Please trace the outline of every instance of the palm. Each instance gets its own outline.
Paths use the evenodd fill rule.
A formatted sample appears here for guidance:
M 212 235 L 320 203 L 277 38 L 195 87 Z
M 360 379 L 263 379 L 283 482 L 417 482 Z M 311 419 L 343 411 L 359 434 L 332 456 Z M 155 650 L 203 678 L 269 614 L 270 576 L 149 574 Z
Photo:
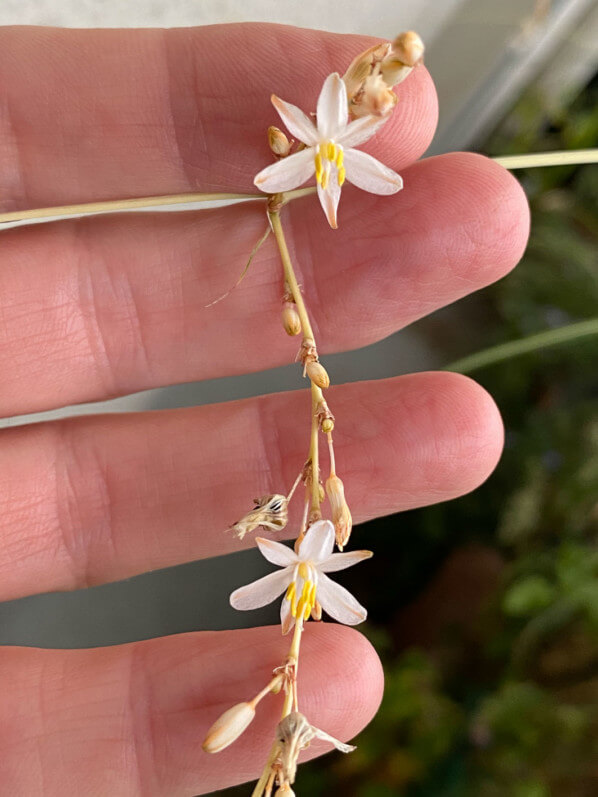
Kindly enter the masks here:
M 200 190 L 251 190 L 252 179 L 266 161 L 264 130 L 275 121 L 268 97 L 272 91 L 312 108 L 324 75 L 343 67 L 368 40 L 260 24 L 175 31 L 73 31 L 9 28 L 0 33 L 0 194 L 4 210 L 118 197 Z M 295 351 L 279 329 L 280 279 L 276 251 L 268 242 L 255 259 L 251 276 L 215 310 L 204 306 L 227 287 L 264 228 L 264 207 L 260 203 L 190 214 L 120 216 L 77 220 L 4 231 L 0 253 L 0 328 L 1 410 L 6 416 L 99 399 L 161 385 L 267 368 L 290 360 Z M 70 420 L 4 431 L 1 453 L 0 585 L 2 598 L 81 587 L 232 550 L 238 543 L 220 531 L 244 511 L 257 486 L 291 485 L 303 453 L 303 396 L 290 394 L 194 409 Z M 265 707 L 250 734 L 216 758 L 199 750 L 205 730 L 221 711 L 250 694 L 266 668 L 284 655 L 284 644 L 273 629 L 190 634 L 99 650 L 62 651 L 4 648 L 0 655 L 3 677 L 0 791 L 13 794 L 201 794 L 255 776 L 268 741 L 276 707 Z M 362 346 L 500 277 L 518 261 L 527 236 L 527 209 L 522 193 L 508 173 L 482 158 L 457 153 L 409 165 L 425 150 L 435 126 L 436 106 L 431 80 L 422 68 L 402 87 L 398 111 L 374 142 L 376 156 L 403 174 L 406 189 L 395 197 L 380 199 L 348 189 L 340 207 L 340 231 L 331 231 L 312 196 L 288 207 L 288 234 L 297 257 L 323 352 Z M 494 467 L 502 445 L 501 421 L 491 399 L 469 379 L 433 372 L 377 382 L 374 392 L 363 383 L 334 388 L 334 413 L 361 423 L 341 425 L 336 441 L 356 521 L 458 496 L 479 484 Z M 343 627 L 313 627 L 305 638 L 302 695 L 313 721 L 336 736 L 351 737 L 370 719 L 380 701 L 381 671 L 374 652 L 359 633 Z M 319 677 L 326 661 L 326 696 Z

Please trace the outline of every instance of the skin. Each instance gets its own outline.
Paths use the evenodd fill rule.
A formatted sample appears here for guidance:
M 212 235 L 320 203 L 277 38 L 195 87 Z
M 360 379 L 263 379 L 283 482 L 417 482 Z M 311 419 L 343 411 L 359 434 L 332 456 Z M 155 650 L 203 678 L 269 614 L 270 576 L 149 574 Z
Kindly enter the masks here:
M 372 39 L 258 24 L 165 31 L 79 31 L 6 27 L 0 31 L 0 208 L 6 210 L 142 195 L 215 190 L 253 192 L 252 176 L 270 161 L 264 131 L 278 120 L 269 102 L 271 91 L 309 111 L 327 74 L 344 68 Z M 3 231 L 0 252 L 0 413 L 17 414 L 104 398 L 150 387 L 271 367 L 293 359 L 296 347 L 280 330 L 280 265 L 272 239 L 260 250 L 244 283 L 214 309 L 204 305 L 229 288 L 266 223 L 263 205 L 250 204 L 232 209 L 156 216 L 142 214 L 68 221 Z M 302 393 L 270 396 L 218 406 L 118 416 L 81 418 L 4 430 L 0 447 L 0 594 L 4 600 L 43 591 L 81 587 L 232 550 L 237 545 L 221 530 L 246 511 L 248 497 L 289 487 L 305 452 L 308 404 Z M 7 648 L 0 650 L 1 681 L 11 686 L 0 694 L 0 791 L 7 794 L 186 795 L 205 793 L 257 776 L 268 746 L 281 699 L 264 700 L 252 729 L 227 751 L 211 757 L 199 749 L 206 730 L 224 709 L 257 693 L 287 648 L 276 627 L 188 634 L 110 648 L 68 651 Z M 399 88 L 399 103 L 392 119 L 366 148 L 404 176 L 405 190 L 384 199 L 347 188 L 341 200 L 338 231 L 330 231 L 316 199 L 308 197 L 285 209 L 283 220 L 323 353 L 363 346 L 505 275 L 521 257 L 529 231 L 525 195 L 510 174 L 481 156 L 456 153 L 414 163 L 430 142 L 436 123 L 436 100 L 431 78 L 421 66 Z M 425 373 L 331 388 L 327 396 L 339 421 L 335 437 L 338 464 L 356 521 L 452 498 L 472 490 L 489 476 L 501 454 L 503 425 L 492 399 L 470 379 L 446 373 Z M 350 739 L 373 717 L 381 699 L 382 673 L 376 654 L 356 629 L 313 623 L 304 637 L 300 683 L 303 709 L 312 723 L 343 739 Z

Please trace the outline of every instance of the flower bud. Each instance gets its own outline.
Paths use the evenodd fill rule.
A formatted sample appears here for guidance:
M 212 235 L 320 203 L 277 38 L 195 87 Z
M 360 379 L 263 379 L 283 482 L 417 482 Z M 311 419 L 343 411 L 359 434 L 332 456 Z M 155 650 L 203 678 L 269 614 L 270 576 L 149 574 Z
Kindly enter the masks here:
M 205 752 L 212 753 L 217 753 L 224 749 L 234 742 L 246 729 L 255 717 L 255 708 L 249 703 L 245 702 L 236 705 L 224 712 L 216 722 L 211 727 L 204 741 L 202 746 Z
M 332 519 L 335 529 L 336 540 L 338 547 L 342 550 L 349 540 L 352 528 L 352 516 L 345 498 L 343 481 L 336 474 L 332 474 L 326 482 L 326 490 L 331 505 L 332 515 Z
M 282 320 L 283 326 L 287 334 L 291 336 L 297 335 L 302 331 L 301 323 L 295 302 L 287 302 L 283 303 L 282 316 Z
M 407 31 L 399 35 L 393 43 L 392 48 L 393 53 L 405 66 L 413 67 L 421 61 L 424 53 L 424 45 L 419 35 L 413 31 Z
M 313 383 L 322 389 L 327 389 L 331 383 L 327 372 L 320 362 L 310 361 L 305 366 L 307 375 Z
M 291 148 L 291 144 L 285 134 L 278 128 L 274 126 L 270 126 L 268 129 L 268 142 L 271 149 L 274 154 L 279 157 L 286 157 L 289 153 Z

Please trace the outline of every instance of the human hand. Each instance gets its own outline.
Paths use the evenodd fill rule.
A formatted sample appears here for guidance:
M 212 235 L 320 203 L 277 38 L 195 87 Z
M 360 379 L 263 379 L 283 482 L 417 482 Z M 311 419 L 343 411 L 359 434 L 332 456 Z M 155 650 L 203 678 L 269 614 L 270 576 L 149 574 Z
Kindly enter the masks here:
M 237 25 L 167 31 L 81 31 L 9 28 L 0 31 L 0 200 L 3 210 L 198 190 L 253 191 L 252 178 L 269 160 L 263 131 L 277 119 L 268 99 L 272 91 L 304 108 L 312 108 L 325 75 L 346 65 L 369 40 L 268 25 Z M 4 415 L 31 412 L 163 385 L 273 367 L 293 358 L 296 348 L 279 329 L 280 269 L 272 240 L 262 247 L 246 280 L 215 309 L 204 306 L 228 288 L 266 224 L 262 201 L 229 208 L 181 214 L 96 217 L 2 231 L 0 255 L 0 410 Z M 287 394 L 194 409 L 80 418 L 3 430 L 0 452 L 0 594 L 3 600 L 42 591 L 74 589 L 237 549 L 240 543 L 221 531 L 246 510 L 247 496 L 292 484 L 305 451 L 296 418 L 306 411 L 303 395 Z M 111 648 L 67 652 L 5 647 L 0 654 L 4 688 L 1 703 L 0 792 L 8 794 L 189 795 L 212 791 L 253 777 L 260 771 L 277 707 L 265 704 L 248 734 L 216 758 L 203 753 L 200 744 L 214 718 L 260 686 L 267 662 L 278 663 L 286 647 L 275 629 L 186 634 Z M 437 105 L 429 73 L 421 67 L 403 84 L 393 118 L 366 149 L 403 174 L 406 189 L 389 199 L 346 189 L 340 211 L 340 229 L 332 232 L 313 197 L 291 203 L 284 213 L 298 268 L 315 288 L 308 297 L 322 353 L 363 346 L 501 277 L 518 261 L 526 242 L 528 222 L 526 199 L 515 180 L 498 165 L 472 154 L 452 154 L 413 164 L 432 139 Z M 336 451 L 356 521 L 452 498 L 473 489 L 490 474 L 501 452 L 501 421 L 492 399 L 471 380 L 447 373 L 421 373 L 398 378 L 331 388 L 336 416 L 352 420 L 335 431 Z M 339 738 L 351 738 L 371 719 L 380 701 L 383 677 L 375 652 L 359 633 L 347 627 L 313 624 L 303 643 L 301 694 L 311 721 Z

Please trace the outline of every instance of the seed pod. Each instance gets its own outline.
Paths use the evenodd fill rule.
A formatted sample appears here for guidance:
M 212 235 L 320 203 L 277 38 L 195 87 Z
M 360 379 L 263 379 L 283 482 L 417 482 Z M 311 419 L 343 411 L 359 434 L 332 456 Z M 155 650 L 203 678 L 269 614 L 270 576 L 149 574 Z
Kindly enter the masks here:
M 302 331 L 301 323 L 295 302 L 288 301 L 283 303 L 282 315 L 281 313 L 283 327 L 288 335 L 293 336 L 297 335 Z
M 202 746 L 205 752 L 212 753 L 217 753 L 224 749 L 234 742 L 246 729 L 255 717 L 255 708 L 249 703 L 245 702 L 236 705 L 224 712 L 212 726 L 208 732 Z
M 270 148 L 275 155 L 279 157 L 286 157 L 289 153 L 291 148 L 291 144 L 285 134 L 278 128 L 274 126 L 270 126 L 268 129 L 268 141 Z
M 352 528 L 352 516 L 345 498 L 343 481 L 336 474 L 332 474 L 326 482 L 326 490 L 331 505 L 332 515 L 332 519 L 335 529 L 336 540 L 338 547 L 342 550 L 349 540 Z
M 323 421 L 321 425 L 321 429 L 323 433 L 328 434 L 332 432 L 334 428 L 334 419 L 328 418 Z
M 313 383 L 322 389 L 327 389 L 331 383 L 327 372 L 320 362 L 312 361 L 308 361 L 305 366 L 307 375 Z

